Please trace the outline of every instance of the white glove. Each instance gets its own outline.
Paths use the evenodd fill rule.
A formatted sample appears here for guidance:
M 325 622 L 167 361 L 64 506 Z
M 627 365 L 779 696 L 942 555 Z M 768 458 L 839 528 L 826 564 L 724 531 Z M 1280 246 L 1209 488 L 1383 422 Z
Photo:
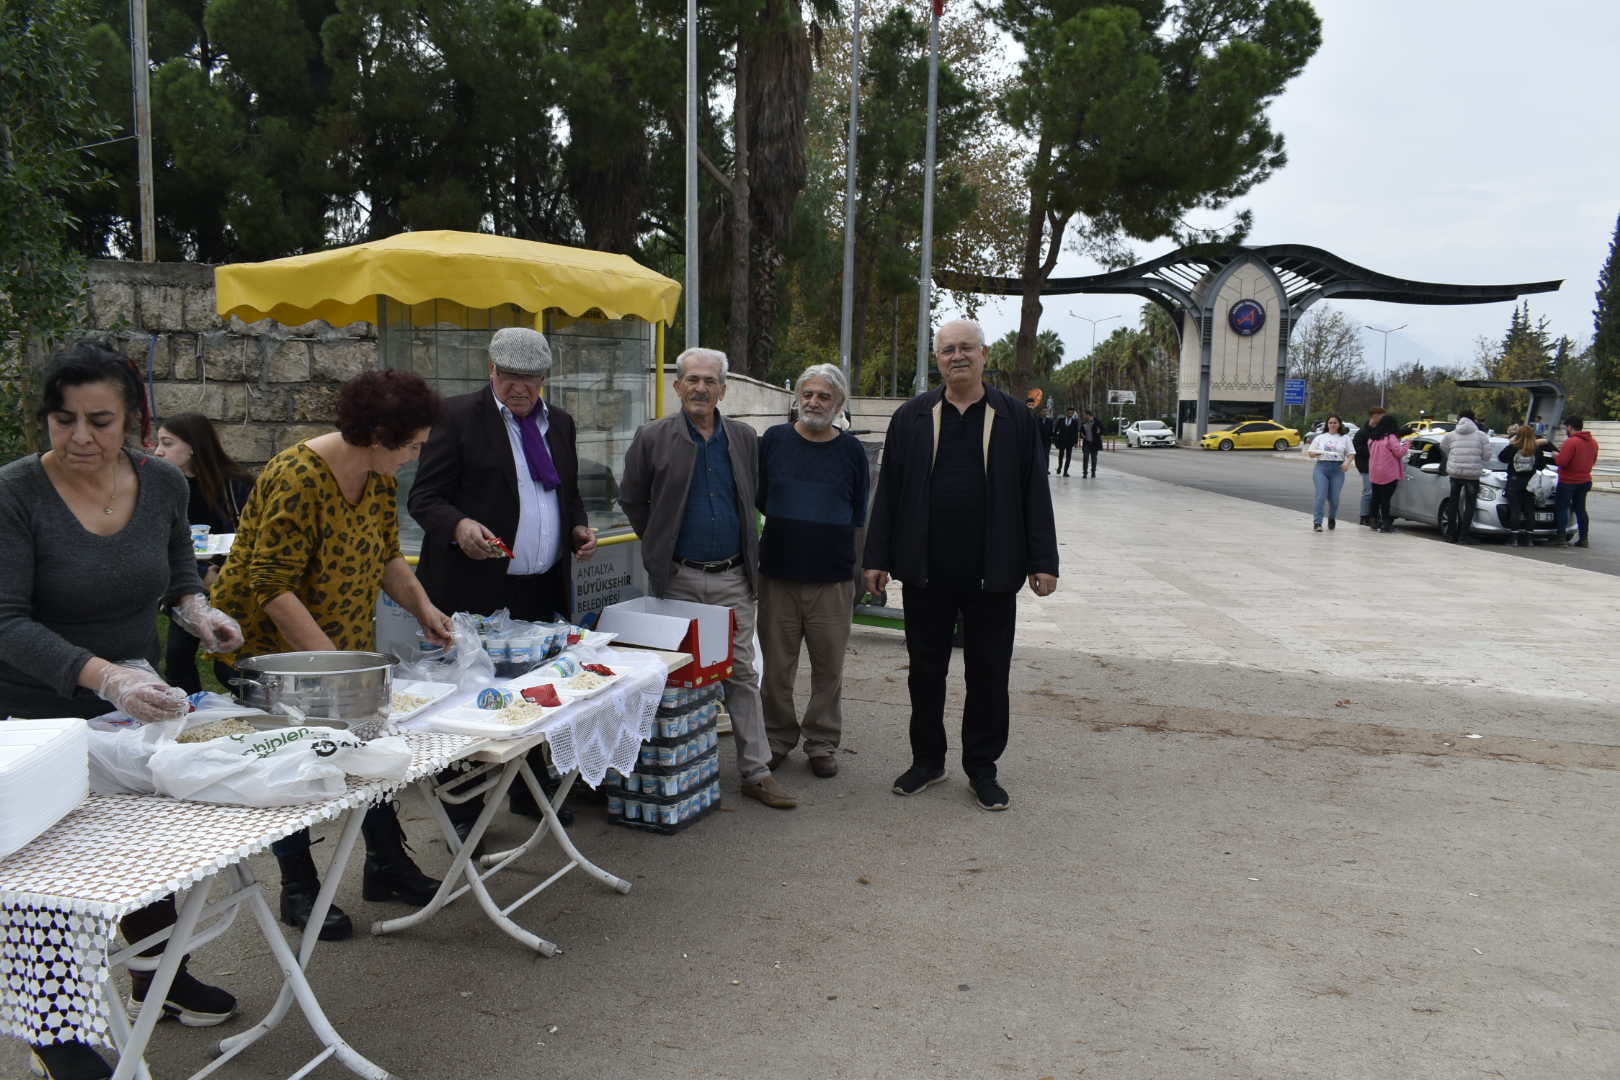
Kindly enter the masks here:
M 152 723 L 177 719 L 185 715 L 188 707 L 185 691 L 167 684 L 147 666 L 109 664 L 98 688 L 98 696 L 112 704 L 120 711 L 144 723 Z
M 200 641 L 206 651 L 217 653 L 232 652 L 243 644 L 243 636 L 239 625 L 231 616 L 209 605 L 202 594 L 187 594 L 171 608 L 170 615 L 173 621 Z

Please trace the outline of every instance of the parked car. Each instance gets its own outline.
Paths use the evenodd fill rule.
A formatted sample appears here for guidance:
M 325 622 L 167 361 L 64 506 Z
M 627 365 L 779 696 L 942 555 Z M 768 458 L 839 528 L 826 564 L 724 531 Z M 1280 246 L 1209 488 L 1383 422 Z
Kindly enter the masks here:
M 1308 445 L 1325 429 L 1325 421 L 1317 424 L 1303 436 L 1303 444 Z M 1360 426 L 1348 421 L 1341 421 L 1343 428 L 1343 433 L 1353 437 L 1358 430 Z
M 1285 427 L 1273 421 L 1260 420 L 1240 423 L 1227 430 L 1209 432 L 1201 436 L 1200 446 L 1205 449 L 1229 450 L 1254 448 L 1284 450 L 1301 445 L 1301 437 L 1297 429 Z
M 1138 420 L 1126 427 L 1124 432 L 1128 447 L 1176 446 L 1175 431 L 1162 421 L 1154 420 Z
M 1428 418 L 1406 422 L 1399 430 L 1402 440 L 1409 440 L 1418 434 L 1431 432 L 1438 435 L 1454 430 L 1457 426 L 1455 421 L 1436 420 Z
M 1432 431 L 1411 436 L 1403 476 L 1392 497 L 1391 510 L 1396 518 L 1437 527 L 1448 536 L 1455 530 L 1455 508 L 1451 503 L 1450 480 L 1444 470 L 1443 432 Z M 1474 535 L 1506 537 L 1511 535 L 1511 516 L 1506 497 L 1507 467 L 1496 458 L 1508 441 L 1505 437 L 1492 437 L 1486 457 L 1487 470 L 1481 477 L 1471 530 Z M 1535 500 L 1533 539 L 1549 540 L 1554 538 L 1554 489 L 1557 483 L 1557 469 L 1550 466 L 1541 470 L 1531 481 L 1530 488 Z M 1576 527 L 1572 522 L 1565 531 L 1572 534 Z

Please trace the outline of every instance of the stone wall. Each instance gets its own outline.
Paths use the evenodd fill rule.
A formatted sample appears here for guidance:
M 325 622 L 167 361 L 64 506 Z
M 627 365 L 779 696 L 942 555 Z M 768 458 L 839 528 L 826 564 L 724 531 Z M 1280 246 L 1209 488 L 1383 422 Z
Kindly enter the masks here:
M 212 266 L 97 260 L 89 265 L 88 337 L 105 342 L 132 357 L 143 373 L 150 367 L 158 416 L 195 410 L 214 422 L 226 451 L 238 462 L 255 468 L 287 446 L 333 428 L 337 390 L 346 379 L 379 365 L 376 330 L 369 322 L 334 329 L 322 320 L 292 328 L 270 320 L 248 324 L 216 315 Z M 730 377 L 724 411 L 762 430 L 786 419 L 792 400 L 791 391 L 740 375 Z M 880 441 L 890 415 L 903 399 L 858 397 L 851 401 L 853 427 Z M 666 415 L 679 406 L 669 385 L 672 369 L 659 389 L 664 394 Z
M 213 420 L 228 454 L 245 465 L 259 466 L 281 449 L 334 427 L 336 393 L 342 381 L 378 365 L 375 328 L 367 322 L 335 329 L 320 321 L 291 328 L 269 320 L 247 325 L 234 317 L 227 322 L 216 315 L 212 267 L 193 264 L 145 263 L 103 260 L 89 264 L 88 336 L 107 343 L 132 357 L 143 372 L 151 370 L 155 408 L 159 416 L 198 411 Z

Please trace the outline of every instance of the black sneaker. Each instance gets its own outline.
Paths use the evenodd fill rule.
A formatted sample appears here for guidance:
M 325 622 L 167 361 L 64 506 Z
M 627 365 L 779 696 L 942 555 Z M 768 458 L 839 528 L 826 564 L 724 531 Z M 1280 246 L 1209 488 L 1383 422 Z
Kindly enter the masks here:
M 913 795 L 944 781 L 945 773 L 943 768 L 931 769 L 914 763 L 910 768 L 895 780 L 892 789 L 895 794 L 903 796 Z
M 163 1017 L 174 1017 L 185 1027 L 209 1027 L 221 1024 L 237 1013 L 237 1001 L 228 991 L 199 982 L 183 964 L 172 983 L 163 1005 Z M 131 973 L 132 986 L 129 1002 L 129 1011 L 132 1019 L 137 1015 L 145 1000 L 146 992 L 151 980 L 151 973 L 136 971 Z
M 988 811 L 1002 811 L 1008 808 L 1010 800 L 1008 793 L 994 778 L 981 777 L 969 780 L 975 796 L 976 804 L 982 809 Z
M 92 1048 L 81 1041 L 33 1046 L 30 1066 L 34 1075 L 52 1080 L 105 1080 L 112 1076 L 112 1067 Z

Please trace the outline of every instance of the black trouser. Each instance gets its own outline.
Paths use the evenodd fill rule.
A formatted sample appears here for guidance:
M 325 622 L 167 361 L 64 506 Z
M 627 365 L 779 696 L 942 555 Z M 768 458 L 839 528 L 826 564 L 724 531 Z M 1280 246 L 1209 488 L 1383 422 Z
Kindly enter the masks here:
M 936 585 L 924 587 L 905 584 L 902 591 L 905 614 L 905 636 L 910 664 L 908 683 L 911 704 L 910 739 L 913 762 L 931 769 L 943 769 L 947 750 L 944 707 L 955 625 L 959 613 L 963 629 L 966 696 L 961 733 L 964 772 L 971 778 L 996 776 L 996 762 L 1007 745 L 1009 708 L 1008 685 L 1016 615 L 1016 593 L 985 592 L 974 585 Z
M 1087 443 L 1082 447 L 1082 475 L 1088 474 L 1095 475 L 1100 446 Z
M 1535 498 L 1528 485 L 1533 474 L 1510 474 L 1507 490 L 1511 527 L 1517 532 L 1524 533 L 1532 531 L 1535 526 Z
M 1074 446 L 1058 446 L 1058 463 L 1057 472 L 1061 474 L 1066 474 L 1071 466 Z
M 1450 478 L 1450 499 L 1454 513 L 1455 527 L 1453 539 L 1464 540 L 1469 537 L 1477 503 L 1479 479 Z
M 1385 527 L 1392 527 L 1393 519 L 1391 508 L 1391 499 L 1399 481 L 1392 481 L 1384 484 L 1374 483 L 1372 487 L 1372 502 L 1371 515 L 1373 523 Z

